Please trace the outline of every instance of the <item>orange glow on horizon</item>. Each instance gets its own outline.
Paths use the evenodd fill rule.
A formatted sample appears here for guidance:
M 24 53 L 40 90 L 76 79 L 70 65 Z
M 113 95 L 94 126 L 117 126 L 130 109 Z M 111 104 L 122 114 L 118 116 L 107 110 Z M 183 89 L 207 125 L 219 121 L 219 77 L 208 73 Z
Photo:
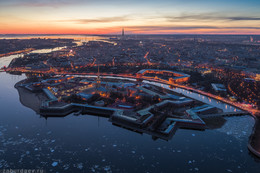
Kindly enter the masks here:
M 80 29 L 75 29 L 55 28 L 44 28 L 36 29 L 32 28 L 26 29 L 17 29 L 11 28 L 13 29 L 2 28 L 4 29 L 0 29 L 0 34 L 95 34 L 99 35 L 112 34 L 121 34 L 121 28 L 117 28 L 99 29 L 86 30 Z M 190 30 L 167 30 L 141 31 L 136 31 L 132 29 L 127 30 L 127 28 L 125 28 L 126 32 L 126 36 L 128 34 L 236 34 L 240 35 L 245 34 L 251 34 L 260 35 L 260 31 L 256 29 L 252 30 L 241 30 L 221 29 L 210 29 Z
M 0 2 L 0 34 L 95 34 L 99 35 L 106 34 L 121 34 L 122 28 L 125 28 L 126 34 L 218 34 L 260 34 L 259 15 L 259 9 L 256 2 L 248 3 L 248 6 L 237 3 L 220 1 L 207 3 L 194 1 L 188 3 L 180 2 L 180 6 L 176 7 L 177 2 L 170 0 L 166 3 L 151 1 L 149 3 L 124 1 L 118 3 L 118 1 L 102 1 L 102 3 L 95 1 L 92 2 L 80 0 L 71 1 L 67 0 L 57 0 L 53 1 L 47 0 L 39 0 L 35 1 L 31 0 L 12 0 L 10 1 L 4 0 Z

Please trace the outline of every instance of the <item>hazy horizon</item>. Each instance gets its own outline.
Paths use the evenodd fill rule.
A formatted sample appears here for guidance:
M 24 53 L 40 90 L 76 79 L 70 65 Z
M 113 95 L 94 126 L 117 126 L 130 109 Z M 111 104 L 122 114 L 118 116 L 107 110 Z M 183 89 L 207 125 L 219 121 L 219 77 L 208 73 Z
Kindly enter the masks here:
M 106 1 L 102 0 L 77 0 L 73 1 L 63 0 L 47 0 L 43 1 L 39 0 L 26 0 L 22 1 L 16 0 L 0 1 L 0 34 L 80 34 L 101 35 L 108 34 L 112 35 L 121 33 L 121 28 L 126 28 L 126 34 L 224 34 L 247 35 L 260 35 L 260 11 L 259 13 L 260 2 L 256 0 L 243 1 L 231 0 L 227 2 L 223 0 L 214 1 L 200 0 L 196 1 L 188 0 L 166 0 L 162 1 L 156 0 L 146 0 L 142 1 L 132 0 L 121 1 L 117 0 Z

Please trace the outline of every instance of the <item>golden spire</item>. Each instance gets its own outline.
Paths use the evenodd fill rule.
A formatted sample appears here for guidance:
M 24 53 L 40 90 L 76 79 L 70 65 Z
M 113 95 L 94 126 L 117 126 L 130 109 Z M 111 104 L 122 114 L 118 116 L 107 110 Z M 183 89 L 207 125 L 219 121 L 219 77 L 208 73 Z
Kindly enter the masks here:
M 97 84 L 96 87 L 99 88 L 100 87 L 101 79 L 100 78 L 99 65 L 98 66 L 98 71 L 97 82 L 96 80 Z

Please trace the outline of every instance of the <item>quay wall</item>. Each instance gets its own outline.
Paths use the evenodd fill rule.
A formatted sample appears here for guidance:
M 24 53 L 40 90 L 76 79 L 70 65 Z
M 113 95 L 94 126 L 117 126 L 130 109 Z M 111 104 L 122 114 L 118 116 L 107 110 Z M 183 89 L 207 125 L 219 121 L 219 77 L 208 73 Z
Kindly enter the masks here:
M 257 116 L 257 118 L 255 118 L 255 124 L 253 129 L 253 133 L 251 135 L 249 140 L 248 147 L 249 151 L 253 153 L 256 156 L 260 158 L 260 142 L 259 144 L 260 138 L 260 120 Z

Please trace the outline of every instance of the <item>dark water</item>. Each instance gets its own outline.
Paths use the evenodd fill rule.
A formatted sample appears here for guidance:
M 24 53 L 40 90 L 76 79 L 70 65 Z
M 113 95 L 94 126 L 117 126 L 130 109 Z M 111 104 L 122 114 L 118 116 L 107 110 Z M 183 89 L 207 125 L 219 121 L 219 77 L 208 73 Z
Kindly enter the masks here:
M 148 135 L 143 135 L 114 126 L 105 118 L 101 118 L 86 115 L 82 116 L 76 116 L 70 115 L 64 118 L 50 118 L 46 121 L 29 108 L 25 107 L 20 103 L 18 93 L 14 86 L 15 83 L 25 78 L 24 76 L 13 76 L 0 72 L 0 170 L 5 168 L 20 169 L 43 169 L 49 172 L 148 172 L 203 172 L 207 173 L 234 172 L 239 172 L 258 173 L 260 169 L 260 165 L 259 160 L 249 154 L 247 147 L 248 139 L 255 121 L 249 116 L 225 118 L 227 121 L 225 125 L 219 129 L 214 130 L 198 131 L 179 129 L 170 141 L 159 140 L 155 141 Z

